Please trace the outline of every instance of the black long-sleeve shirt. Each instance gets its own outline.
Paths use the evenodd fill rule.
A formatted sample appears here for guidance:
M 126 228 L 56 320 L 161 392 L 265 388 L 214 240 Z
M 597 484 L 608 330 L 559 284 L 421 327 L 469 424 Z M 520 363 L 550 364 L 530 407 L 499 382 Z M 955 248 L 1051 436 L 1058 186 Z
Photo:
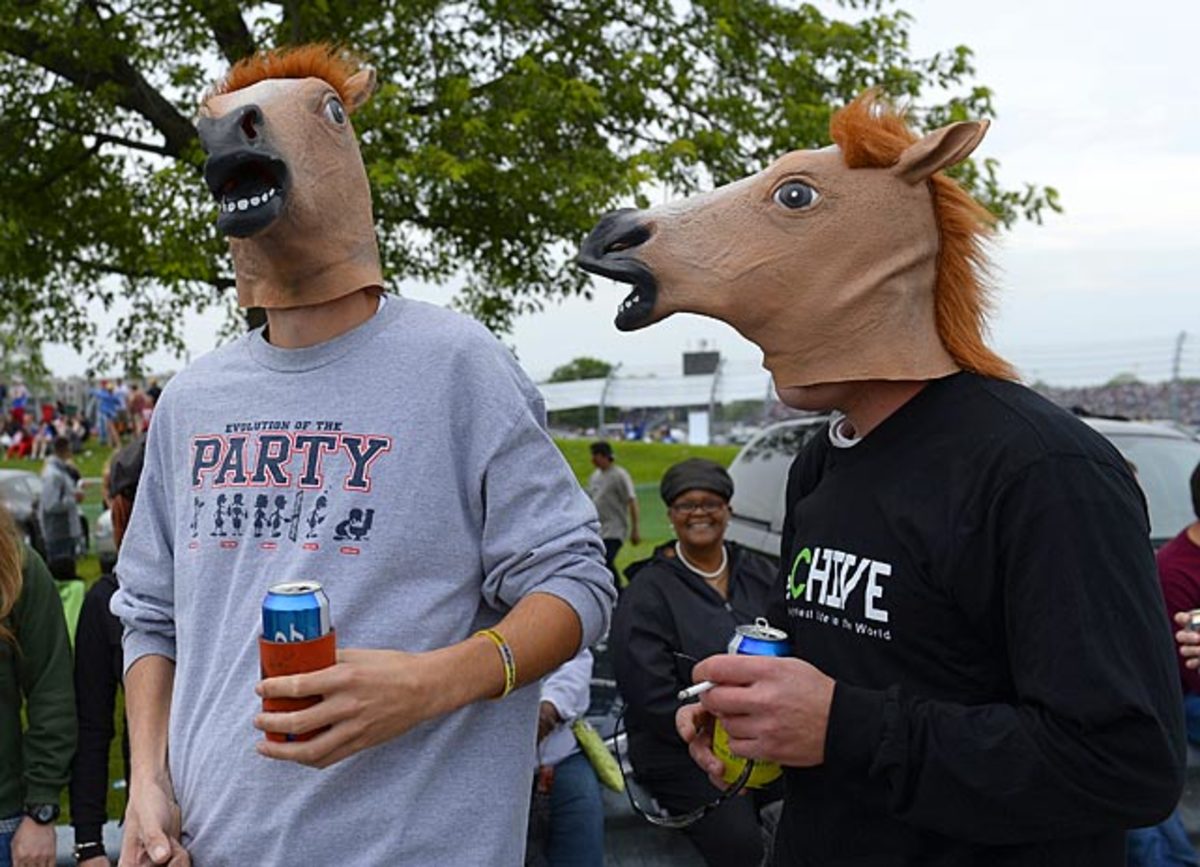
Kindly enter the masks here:
M 932 383 L 855 446 L 835 449 L 825 436 L 815 437 L 795 461 L 789 480 L 782 569 L 770 619 L 792 635 L 794 652 L 837 680 L 822 767 L 786 770 L 787 799 L 775 850 L 775 865 L 1124 865 L 1124 828 L 1155 823 L 1171 811 L 1181 791 L 1184 748 L 1180 696 L 1169 633 L 1164 628 L 1144 500 L 1123 459 L 1110 444 L 1083 423 L 1021 386 L 962 373 Z
M 78 729 L 78 748 L 74 759 L 69 790 L 71 815 L 77 843 L 102 841 L 102 825 L 107 820 L 108 760 L 111 741 L 115 734 L 115 702 L 123 671 L 122 630 L 120 622 L 109 610 L 109 600 L 118 587 L 113 575 L 104 574 L 89 590 L 85 598 L 76 633 L 75 686 Z M 129 749 L 127 729 L 123 728 L 122 740 L 127 781 L 129 777 Z

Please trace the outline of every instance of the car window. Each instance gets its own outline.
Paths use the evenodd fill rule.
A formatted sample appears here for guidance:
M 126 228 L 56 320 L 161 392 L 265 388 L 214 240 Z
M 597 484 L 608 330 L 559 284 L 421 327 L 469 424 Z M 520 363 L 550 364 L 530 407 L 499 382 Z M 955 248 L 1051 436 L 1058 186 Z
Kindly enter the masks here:
M 729 469 L 736 485 L 732 504 L 734 513 L 738 516 L 780 527 L 785 509 L 786 479 L 792 461 L 806 441 L 824 426 L 823 420 L 769 428 L 745 446 Z
M 1145 493 L 1149 508 L 1152 539 L 1159 543 L 1173 537 L 1196 518 L 1192 506 L 1189 481 L 1192 472 L 1200 461 L 1200 442 L 1187 439 L 1141 435 L 1128 435 L 1118 433 L 1109 435 L 1109 439 L 1136 468 L 1138 480 Z

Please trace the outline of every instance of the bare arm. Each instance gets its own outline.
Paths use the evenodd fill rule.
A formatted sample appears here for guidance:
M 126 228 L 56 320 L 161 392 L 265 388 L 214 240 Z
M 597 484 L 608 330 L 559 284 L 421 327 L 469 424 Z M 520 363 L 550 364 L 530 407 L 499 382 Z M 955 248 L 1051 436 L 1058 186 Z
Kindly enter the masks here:
M 630 542 L 635 545 L 640 544 L 641 540 L 639 526 L 639 507 L 637 498 L 635 496 L 630 498 L 628 502 L 630 518 Z
M 120 863 L 124 865 L 163 864 L 188 865 L 190 860 L 180 844 L 181 817 L 174 793 L 168 765 L 168 730 L 175 666 L 170 658 L 151 654 L 137 659 L 125 673 L 126 711 L 130 736 L 131 764 L 130 799 L 127 809 Z
M 130 733 L 131 773 L 135 780 L 157 780 L 167 775 L 167 753 L 168 725 L 175 666 L 173 661 L 163 656 L 147 655 L 135 661 L 125 675 L 126 709 Z
M 323 696 L 321 703 L 293 713 L 261 713 L 254 724 L 264 731 L 296 734 L 331 727 L 310 741 L 283 743 L 260 741 L 257 748 L 265 756 L 325 767 L 359 751 L 399 736 L 424 721 L 447 714 L 474 702 L 501 695 L 504 685 L 504 668 L 498 648 L 486 637 L 476 636 L 442 649 L 418 654 L 387 650 L 341 650 L 336 666 L 313 673 L 274 678 L 261 682 L 257 691 L 265 697 Z M 519 686 L 534 682 L 577 653 L 582 635 L 580 620 L 572 607 L 554 595 L 535 592 L 522 599 L 494 629 L 502 635 L 513 652 Z
M 543 676 L 574 656 L 578 652 L 581 632 L 578 616 L 569 605 L 557 597 L 543 593 L 534 593 L 519 602 L 507 616 L 494 627 L 507 641 L 515 658 L 518 687 L 538 681 Z M 491 641 L 481 636 L 473 636 L 462 642 L 427 654 L 431 665 L 438 667 L 432 683 L 440 685 L 440 700 L 436 702 L 430 717 L 444 715 L 476 701 L 499 696 L 504 688 L 504 669 L 498 649 Z

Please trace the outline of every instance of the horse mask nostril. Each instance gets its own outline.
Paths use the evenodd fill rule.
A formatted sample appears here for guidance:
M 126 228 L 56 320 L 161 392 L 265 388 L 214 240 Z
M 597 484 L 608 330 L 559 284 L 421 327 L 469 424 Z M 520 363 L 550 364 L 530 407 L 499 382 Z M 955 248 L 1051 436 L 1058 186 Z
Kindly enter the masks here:
M 261 115 L 257 107 L 251 106 L 245 109 L 240 118 L 240 124 L 244 137 L 248 140 L 252 141 L 257 139 L 259 133 L 258 128 L 262 122 Z
M 647 224 L 626 219 L 609 227 L 612 233 L 602 248 L 602 255 L 607 255 L 624 251 L 637 247 L 646 242 L 651 234 L 650 228 Z

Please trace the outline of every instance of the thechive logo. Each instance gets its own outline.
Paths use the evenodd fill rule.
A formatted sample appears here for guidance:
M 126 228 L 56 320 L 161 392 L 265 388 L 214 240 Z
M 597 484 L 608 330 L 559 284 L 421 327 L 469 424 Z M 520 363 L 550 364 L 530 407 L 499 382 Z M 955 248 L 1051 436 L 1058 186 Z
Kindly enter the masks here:
M 860 604 L 862 614 L 867 620 L 879 623 L 887 623 L 889 619 L 888 611 L 882 605 L 886 579 L 893 573 L 891 564 L 831 548 L 805 547 L 795 557 L 788 577 L 787 588 L 788 602 L 802 598 L 807 602 L 816 603 L 824 608 L 856 614 Z M 861 601 L 853 606 L 849 605 L 852 599 Z
M 795 559 L 788 578 L 788 583 L 787 587 L 789 600 L 794 600 L 800 597 L 804 592 L 806 585 L 806 581 L 800 581 L 797 585 L 796 580 L 797 573 L 800 567 L 801 563 L 811 565 L 812 561 L 812 552 L 806 547 L 799 552 Z

